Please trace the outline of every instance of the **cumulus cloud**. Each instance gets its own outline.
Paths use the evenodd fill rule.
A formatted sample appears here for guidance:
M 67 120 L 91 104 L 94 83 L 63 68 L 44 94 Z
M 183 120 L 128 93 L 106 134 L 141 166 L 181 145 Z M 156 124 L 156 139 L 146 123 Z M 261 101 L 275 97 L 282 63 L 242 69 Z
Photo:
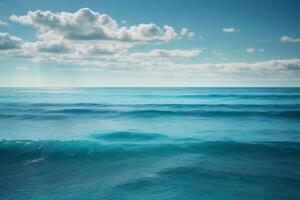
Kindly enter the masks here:
M 119 58 L 125 54 L 126 54 L 128 49 L 133 47 L 135 45 L 132 43 L 127 43 L 111 41 L 69 41 L 50 32 L 39 35 L 38 40 L 33 42 L 26 42 L 19 38 L 14 36 L 12 36 L 7 33 L 0 33 L 0 56 L 3 57 L 15 59 L 16 58 L 28 59 L 34 62 L 41 62 L 45 61 L 49 62 L 74 63 L 78 64 L 83 63 L 91 63 L 96 60 L 108 61 L 111 62 L 116 62 L 121 59 Z
M 105 14 L 94 11 L 88 8 L 83 8 L 75 12 L 60 12 L 56 13 L 49 11 L 44 11 L 38 10 L 34 11 L 30 11 L 25 15 L 19 16 L 11 15 L 10 20 L 26 25 L 34 27 L 37 31 L 38 40 L 33 42 L 22 42 L 14 47 L 19 49 L 12 52 L 2 53 L 2 56 L 21 58 L 26 58 L 40 62 L 45 60 L 59 62 L 93 63 L 98 62 L 114 62 L 118 64 L 125 62 L 132 62 L 132 56 L 127 51 L 137 45 L 148 44 L 151 42 L 159 43 L 168 41 L 177 38 L 188 37 L 193 37 L 194 33 L 185 28 L 181 32 L 181 34 L 176 33 L 173 27 L 167 25 L 163 26 L 159 26 L 153 23 L 143 23 L 131 26 L 119 25 L 116 20 Z M 147 57 L 167 58 L 182 57 L 192 57 L 202 52 L 198 50 L 191 51 L 181 50 L 161 50 L 157 49 L 147 53 L 136 53 L 136 55 Z M 124 20 L 121 24 L 125 24 Z
M 180 35 L 184 37 L 193 38 L 195 35 L 195 33 L 186 28 L 182 28 L 180 32 Z
M 19 16 L 14 15 L 10 16 L 11 20 L 22 24 L 34 26 L 40 33 L 52 32 L 62 36 L 66 39 L 73 40 L 106 40 L 129 41 L 168 41 L 178 36 L 173 27 L 167 25 L 160 27 L 154 23 L 144 24 L 140 24 L 133 26 L 126 27 L 126 26 L 119 27 L 118 22 L 109 16 L 109 15 L 96 12 L 88 8 L 83 8 L 73 13 L 65 12 L 54 13 L 50 11 L 45 11 L 39 10 L 33 11 L 29 11 L 27 15 Z
M 0 50 L 8 50 L 17 49 L 21 48 L 21 46 L 23 43 L 22 39 L 21 39 L 17 37 L 9 35 L 11 34 L 5 33 L 1 33 L 0 31 Z
M 233 27 L 226 27 L 221 30 L 224 32 L 231 33 L 236 32 L 238 32 L 236 31 L 238 30 Z
M 280 40 L 282 43 L 299 43 L 300 42 L 300 38 L 293 38 L 286 35 L 285 35 L 281 37 Z
M 94 59 L 102 59 L 103 61 L 103 56 L 108 57 L 113 57 L 119 55 L 119 54 L 122 55 L 127 53 L 127 49 L 131 48 L 133 46 L 130 44 L 123 44 L 125 45 L 118 43 L 103 43 L 99 44 L 92 44 L 88 45 L 84 44 L 79 44 L 74 46 L 76 56 L 80 58 L 84 58 L 89 59 L 93 58 Z
M 67 53 L 71 51 L 71 46 L 67 44 L 62 41 L 58 41 L 52 40 L 54 41 L 49 40 L 51 41 L 39 41 L 32 43 L 27 43 L 23 46 L 26 48 L 30 47 L 34 48 L 35 51 L 49 53 Z
M 3 21 L 0 20 L 0 27 L 3 26 L 7 26 L 7 23 Z

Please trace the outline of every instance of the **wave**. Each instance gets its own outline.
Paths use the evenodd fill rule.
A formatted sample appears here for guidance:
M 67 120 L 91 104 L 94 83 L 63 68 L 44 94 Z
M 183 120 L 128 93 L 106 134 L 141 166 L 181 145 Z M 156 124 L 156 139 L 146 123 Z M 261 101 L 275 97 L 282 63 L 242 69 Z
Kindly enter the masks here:
M 156 140 L 154 141 L 168 139 L 169 137 L 165 135 L 161 134 L 153 133 L 144 133 L 132 132 L 125 131 L 121 132 L 106 133 L 100 134 L 93 134 L 89 136 L 94 139 L 108 141 L 113 142 L 117 141 L 124 142 L 132 142 L 147 141 L 151 141 Z
M 253 116 L 258 117 L 256 116 L 267 117 L 278 117 L 295 118 L 299 118 L 300 116 L 300 111 L 292 111 L 294 110 L 288 111 L 229 111 L 215 110 L 217 111 L 211 110 L 204 110 L 182 111 L 174 111 L 154 110 L 143 110 L 139 111 L 134 111 L 123 113 L 123 115 L 124 115 L 132 117 L 147 117 L 168 116 L 183 116 L 204 117 L 213 117 L 217 118 L 222 117 L 246 117 Z
M 246 143 L 230 141 L 215 141 L 211 142 L 191 141 L 182 141 L 178 142 L 170 140 L 164 143 L 149 143 L 131 144 L 124 141 L 126 143 L 111 143 L 107 144 L 99 142 L 84 140 L 63 141 L 55 140 L 43 140 L 39 141 L 25 140 L 4 140 L 0 142 L 0 159 L 6 158 L 13 159 L 32 159 L 43 158 L 43 160 L 47 159 L 68 158 L 76 159 L 87 158 L 110 159 L 125 158 L 129 157 L 160 156 L 184 154 L 188 153 L 193 154 L 225 155 L 229 156 L 236 155 L 266 155 L 270 156 L 274 155 L 278 156 L 299 157 L 300 155 L 300 143 L 294 142 L 268 142 Z
M 190 110 L 192 111 L 178 110 L 173 111 L 171 110 L 153 110 L 155 109 L 148 110 L 144 110 L 122 111 L 114 110 L 76 109 L 61 109 L 61 110 L 27 113 L 26 114 L 20 113 L 16 113 L 0 114 L 0 119 L 11 118 L 15 118 L 25 120 L 29 119 L 38 120 L 59 120 L 68 118 L 71 116 L 84 116 L 85 118 L 98 116 L 99 117 L 108 117 L 137 118 L 149 118 L 162 117 L 166 116 L 169 117 L 173 116 L 200 117 L 212 117 L 216 118 L 229 117 L 260 117 L 283 118 L 289 118 L 300 119 L 300 111 L 294 110 L 272 111 L 254 111 L 216 110 Z
M 0 103 L 0 109 L 19 110 L 35 110 L 42 109 L 40 110 L 51 108 L 49 109 L 68 108 L 96 108 L 94 109 L 101 108 L 168 108 L 172 109 L 177 108 L 177 109 L 182 108 L 182 109 L 187 108 L 220 108 L 243 109 L 248 109 L 246 108 L 253 109 L 300 109 L 300 104 L 233 104 L 202 104 L 172 104 L 168 103 L 160 104 L 144 104 L 140 103 L 136 104 L 120 104 L 98 103 Z
M 0 141 L 0 189 L 0 199 L 7 199 L 95 199 L 140 199 L 141 195 L 145 199 L 197 199 L 201 197 L 212 199 L 221 199 L 225 196 L 231 198 L 233 194 L 240 194 L 245 193 L 249 194 L 246 199 L 251 199 L 257 190 L 264 189 L 260 199 L 266 199 L 265 188 L 271 188 L 275 193 L 269 195 L 271 200 L 283 188 L 287 196 L 282 196 L 278 199 L 293 199 L 298 196 L 297 189 L 299 185 L 299 170 L 300 143 L 289 142 L 243 143 L 230 141 L 200 142 L 174 142 L 170 142 L 155 144 L 122 144 L 118 143 L 107 145 L 100 142 L 90 141 L 34 141 L 30 140 L 16 141 Z M 216 188 L 223 188 L 221 192 L 216 192 Z M 249 188 L 254 192 L 249 193 Z
M 235 169 L 230 164 L 226 163 L 220 166 L 218 162 L 215 167 L 211 164 L 203 165 L 203 163 L 199 163 L 189 166 L 181 166 L 166 168 L 147 176 L 137 178 L 124 183 L 124 182 L 120 184 L 116 187 L 114 192 L 118 194 L 118 193 L 126 191 L 128 193 L 135 191 L 149 191 L 150 188 L 154 191 L 146 193 L 149 196 L 159 188 L 159 191 L 167 191 L 165 195 L 176 194 L 176 198 L 185 199 L 188 194 L 189 199 L 197 199 L 204 194 L 208 194 L 215 199 L 222 199 L 231 187 L 229 187 L 224 190 L 224 185 L 239 185 L 239 187 L 232 187 L 237 191 L 241 190 L 244 193 L 243 187 L 245 184 L 248 192 L 252 182 L 255 182 L 258 188 L 264 187 L 267 185 L 272 185 L 280 188 L 285 187 L 290 190 L 290 194 L 288 195 L 283 194 L 281 199 L 294 199 L 291 197 L 298 196 L 296 191 L 295 193 L 296 186 L 300 184 L 300 180 L 298 176 L 294 176 L 290 174 L 271 174 L 278 169 L 278 166 L 265 165 L 257 164 L 260 167 L 260 171 L 254 166 L 249 163 L 247 167 Z M 285 170 L 298 174 L 296 171 L 299 164 L 295 165 Z M 222 188 L 222 193 L 215 192 L 216 188 Z M 180 186 L 180 191 L 178 196 L 178 190 L 176 186 Z M 252 200 L 253 194 L 248 197 Z M 267 168 L 267 170 L 262 170 L 261 168 Z M 258 194 L 254 195 L 258 198 Z M 265 199 L 264 195 L 261 199 Z M 243 195 L 239 195 L 240 198 Z
M 298 94 L 287 94 L 289 95 L 283 94 L 246 94 L 210 94 L 206 95 L 182 95 L 179 97 L 189 98 L 187 97 L 194 98 L 210 97 L 213 98 L 239 98 L 254 99 L 258 98 L 269 99 L 290 99 L 288 98 L 299 99 L 300 97 L 300 95 Z
M 300 99 L 300 94 L 192 94 L 172 95 L 151 95 L 145 94 L 147 95 L 138 95 L 139 97 L 152 98 L 201 98 L 205 99 L 216 98 L 227 98 L 246 99 Z

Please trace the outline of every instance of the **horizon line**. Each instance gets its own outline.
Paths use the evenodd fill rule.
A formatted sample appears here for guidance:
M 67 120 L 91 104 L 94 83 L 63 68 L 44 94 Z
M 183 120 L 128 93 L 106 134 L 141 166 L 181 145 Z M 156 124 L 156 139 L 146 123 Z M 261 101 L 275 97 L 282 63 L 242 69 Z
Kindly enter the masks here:
M 41 88 L 300 88 L 300 86 L 0 86 L 0 89 L 13 88 L 17 88 L 21 89 L 32 88 L 36 89 Z

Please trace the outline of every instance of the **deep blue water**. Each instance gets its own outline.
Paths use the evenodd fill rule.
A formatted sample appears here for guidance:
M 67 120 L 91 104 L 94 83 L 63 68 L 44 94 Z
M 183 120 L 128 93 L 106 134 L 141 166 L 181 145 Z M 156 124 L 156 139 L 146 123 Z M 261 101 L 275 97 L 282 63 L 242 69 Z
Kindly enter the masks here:
M 300 88 L 108 88 L 24 89 L 2 88 L 0 92 L 0 199 L 15 200 L 24 199 L 28 200 L 95 199 L 136 199 L 155 200 L 159 199 L 244 200 L 279 200 L 300 199 Z

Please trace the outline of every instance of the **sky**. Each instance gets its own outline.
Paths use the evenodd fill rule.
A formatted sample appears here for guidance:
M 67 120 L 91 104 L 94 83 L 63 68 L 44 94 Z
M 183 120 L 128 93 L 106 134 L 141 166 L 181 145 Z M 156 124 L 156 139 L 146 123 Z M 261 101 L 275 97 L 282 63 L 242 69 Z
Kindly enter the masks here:
M 300 87 L 300 1 L 292 0 L 183 0 L 84 0 L 0 0 L 0 87 Z

